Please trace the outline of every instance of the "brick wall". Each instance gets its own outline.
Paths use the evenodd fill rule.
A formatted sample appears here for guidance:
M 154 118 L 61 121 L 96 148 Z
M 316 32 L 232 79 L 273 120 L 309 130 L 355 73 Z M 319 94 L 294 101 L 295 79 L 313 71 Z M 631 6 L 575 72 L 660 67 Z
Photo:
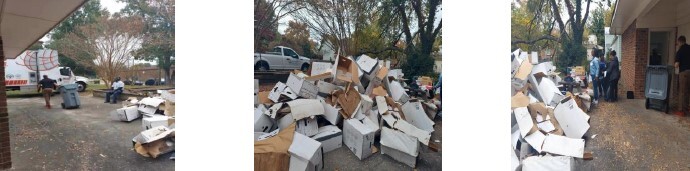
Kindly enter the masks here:
M 5 84 L 0 84 L 0 169 L 6 169 L 11 168 L 11 154 L 9 128 L 9 123 L 7 107 L 7 100 L 5 88 Z M 0 59 L 4 60 L 4 52 L 2 48 L 3 47 L 2 43 L 2 39 L 0 36 Z M 5 75 L 4 65 L 0 65 L 0 75 Z M 0 82 L 4 82 L 5 78 L 0 76 Z
M 636 21 L 634 21 L 624 32 L 622 36 L 622 43 L 620 57 L 621 55 L 621 77 L 620 84 L 622 84 L 619 88 L 619 96 L 625 98 L 626 92 L 629 91 L 633 91 L 636 98 L 645 98 L 644 94 L 645 78 L 645 73 L 647 61 L 649 40 L 648 39 L 648 34 L 649 30 L 646 28 L 636 28 Z

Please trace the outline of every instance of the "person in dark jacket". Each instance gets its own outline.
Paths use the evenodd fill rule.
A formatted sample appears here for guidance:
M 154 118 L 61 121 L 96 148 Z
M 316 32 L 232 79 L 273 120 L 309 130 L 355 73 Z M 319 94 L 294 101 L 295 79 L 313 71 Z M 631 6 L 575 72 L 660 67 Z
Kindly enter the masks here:
M 607 69 L 607 76 L 609 77 L 608 82 L 609 80 L 609 87 L 607 91 L 608 97 L 607 101 L 617 101 L 618 97 L 617 95 L 618 89 L 618 82 L 620 78 L 620 74 L 618 57 L 616 55 L 616 51 L 611 51 L 610 54 L 611 61 Z
M 690 90 L 690 45 L 686 44 L 686 39 L 684 36 L 680 36 L 677 40 L 676 45 L 678 46 L 678 50 L 675 58 L 674 67 L 678 70 L 679 78 L 679 98 L 680 96 L 677 114 L 682 114 L 681 116 L 689 113 L 688 109 L 689 107 Z
M 608 81 L 605 81 L 604 72 L 605 72 L 607 68 L 607 64 L 608 60 L 607 57 L 603 56 L 600 60 L 601 60 L 599 64 L 600 64 L 599 72 L 598 77 L 599 77 L 600 83 L 599 87 L 597 87 L 600 91 L 599 95 L 603 97 L 606 97 L 606 90 L 608 83 Z

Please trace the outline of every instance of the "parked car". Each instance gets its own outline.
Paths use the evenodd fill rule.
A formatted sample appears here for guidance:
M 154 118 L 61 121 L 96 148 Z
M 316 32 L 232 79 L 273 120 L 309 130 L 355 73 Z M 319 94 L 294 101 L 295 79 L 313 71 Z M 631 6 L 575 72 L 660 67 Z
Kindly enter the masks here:
M 139 85 L 140 86 L 144 84 L 142 81 L 136 80 L 135 82 L 134 80 L 134 85 Z
M 281 46 L 275 46 L 271 51 L 264 53 L 254 53 L 254 66 L 255 70 L 263 71 L 272 70 L 292 70 L 299 69 L 305 71 L 309 68 L 310 60 L 309 58 L 298 55 L 293 49 L 287 47 Z
M 156 83 L 155 79 L 149 79 L 145 81 L 145 85 L 148 86 L 152 86 L 156 84 Z

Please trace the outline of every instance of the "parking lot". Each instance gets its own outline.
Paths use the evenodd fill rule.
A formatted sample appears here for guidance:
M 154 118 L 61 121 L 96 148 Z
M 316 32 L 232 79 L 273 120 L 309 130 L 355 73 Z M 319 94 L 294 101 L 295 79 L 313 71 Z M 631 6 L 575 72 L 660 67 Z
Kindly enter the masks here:
M 62 100 L 60 95 L 55 95 L 51 101 L 54 109 L 47 109 L 43 107 L 44 103 L 42 97 L 12 98 L 7 99 L 10 124 L 10 131 L 12 154 L 12 170 L 175 170 L 175 161 L 169 159 L 172 153 L 162 155 L 155 159 L 143 157 L 132 150 L 132 143 L 131 139 L 141 131 L 141 118 L 128 123 L 110 120 L 108 113 L 113 110 L 119 108 L 122 104 L 109 104 L 103 103 L 103 99 L 91 97 L 91 95 L 82 94 L 80 98 L 82 103 L 80 109 L 64 110 L 59 107 Z

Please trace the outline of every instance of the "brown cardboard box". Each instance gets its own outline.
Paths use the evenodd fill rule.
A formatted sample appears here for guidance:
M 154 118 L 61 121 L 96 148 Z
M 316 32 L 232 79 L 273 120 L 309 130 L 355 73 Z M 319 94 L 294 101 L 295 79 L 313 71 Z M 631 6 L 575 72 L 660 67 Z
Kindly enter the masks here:
M 288 151 L 292 143 L 295 131 L 295 124 L 292 124 L 285 129 L 280 131 L 276 136 L 263 140 L 254 142 L 254 170 L 270 170 L 272 171 L 277 170 L 287 171 L 289 167 L 290 160 L 290 156 Z
M 359 107 L 361 99 L 361 95 L 354 88 L 351 84 L 349 85 L 348 85 L 345 91 L 338 91 L 333 94 L 337 96 L 337 102 L 342 108 L 344 113 L 343 117 L 347 119 L 352 118 L 352 116 L 354 116 L 356 109 Z

